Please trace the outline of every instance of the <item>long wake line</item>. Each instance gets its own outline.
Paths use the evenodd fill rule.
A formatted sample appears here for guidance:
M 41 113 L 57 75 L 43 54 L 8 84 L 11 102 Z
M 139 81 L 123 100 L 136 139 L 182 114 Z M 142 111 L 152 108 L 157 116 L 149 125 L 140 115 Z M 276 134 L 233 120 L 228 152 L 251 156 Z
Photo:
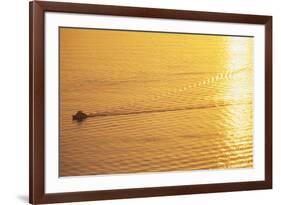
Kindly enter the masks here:
M 252 102 L 248 102 L 246 103 L 227 103 L 210 105 L 206 105 L 192 106 L 193 107 L 188 106 L 176 108 L 158 109 L 149 110 L 133 111 L 130 112 L 122 111 L 98 112 L 94 113 L 86 114 L 81 111 L 79 111 L 74 115 L 72 116 L 73 120 L 82 121 L 87 118 L 90 117 L 97 117 L 116 116 L 127 115 L 146 114 L 151 113 L 168 112 L 184 110 L 200 109 L 204 109 L 211 108 L 228 106 L 232 105 L 245 104 L 249 104 Z M 218 74 L 209 78 L 206 80 L 198 82 L 197 83 L 182 87 L 175 90 L 163 94 L 157 95 L 154 97 L 154 101 L 155 100 L 166 95 L 167 96 L 179 93 L 185 91 L 185 90 L 197 87 L 205 86 L 210 84 L 215 83 L 220 80 L 233 78 L 236 74 L 243 72 L 246 69 L 239 69 L 241 70 L 222 73 Z
M 241 103 L 229 103 L 221 104 L 198 106 L 188 107 L 184 107 L 168 109 L 163 109 L 145 110 L 140 111 L 124 112 L 100 112 L 87 114 L 83 113 L 80 111 L 73 116 L 73 120 L 76 120 L 81 121 L 89 117 L 108 117 L 113 116 L 132 115 L 145 114 L 154 113 L 169 112 L 186 110 L 201 109 L 206 109 L 210 108 L 223 107 L 235 105 L 250 104 L 253 102 L 243 102 Z

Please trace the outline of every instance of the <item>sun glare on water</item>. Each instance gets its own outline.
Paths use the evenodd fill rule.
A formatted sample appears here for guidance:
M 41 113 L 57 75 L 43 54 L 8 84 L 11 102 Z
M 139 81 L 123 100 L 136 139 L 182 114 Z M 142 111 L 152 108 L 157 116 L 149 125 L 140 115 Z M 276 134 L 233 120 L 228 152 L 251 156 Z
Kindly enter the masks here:
M 235 71 L 243 69 L 248 69 L 252 68 L 253 50 L 253 39 L 251 38 L 232 37 L 226 39 L 226 43 L 228 52 L 226 53 L 227 57 L 227 68 L 231 71 Z

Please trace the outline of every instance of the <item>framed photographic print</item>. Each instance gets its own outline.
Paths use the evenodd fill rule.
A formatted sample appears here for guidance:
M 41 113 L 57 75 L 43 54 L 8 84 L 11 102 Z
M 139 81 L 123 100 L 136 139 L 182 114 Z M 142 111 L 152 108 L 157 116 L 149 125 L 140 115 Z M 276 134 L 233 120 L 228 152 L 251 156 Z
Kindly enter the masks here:
M 32 1 L 30 5 L 30 202 L 34 204 L 174 195 L 264 189 L 270 189 L 272 185 L 272 16 L 267 16 L 176 10 L 67 3 Z

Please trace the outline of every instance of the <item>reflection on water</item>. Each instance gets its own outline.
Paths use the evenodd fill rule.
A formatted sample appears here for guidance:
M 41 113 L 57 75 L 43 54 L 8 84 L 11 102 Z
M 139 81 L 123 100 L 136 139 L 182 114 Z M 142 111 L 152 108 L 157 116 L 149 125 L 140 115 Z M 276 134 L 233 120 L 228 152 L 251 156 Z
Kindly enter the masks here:
M 252 94 L 253 90 L 252 56 L 253 52 L 253 39 L 248 37 L 240 37 L 151 33 L 61 28 L 60 33 L 61 44 L 60 57 L 60 92 L 61 96 L 60 125 L 60 175 L 65 176 L 165 171 L 208 169 L 245 168 L 253 166 L 252 140 L 253 128 Z M 72 121 L 72 115 L 81 109 L 86 113 L 91 113 L 96 116 L 81 122 Z

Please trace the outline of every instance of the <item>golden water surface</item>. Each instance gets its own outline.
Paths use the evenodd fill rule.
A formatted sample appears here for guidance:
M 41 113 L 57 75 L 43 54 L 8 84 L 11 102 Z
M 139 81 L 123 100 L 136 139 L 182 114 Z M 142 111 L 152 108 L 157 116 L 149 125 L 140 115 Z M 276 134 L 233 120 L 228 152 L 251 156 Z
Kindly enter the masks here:
M 253 101 L 253 37 L 247 37 L 189 34 L 177 34 L 154 32 L 146 32 L 86 29 L 60 28 L 60 176 L 109 174 L 210 169 L 246 168 L 253 167 Z M 73 121 L 72 116 L 79 110 L 97 115 L 81 122 Z

